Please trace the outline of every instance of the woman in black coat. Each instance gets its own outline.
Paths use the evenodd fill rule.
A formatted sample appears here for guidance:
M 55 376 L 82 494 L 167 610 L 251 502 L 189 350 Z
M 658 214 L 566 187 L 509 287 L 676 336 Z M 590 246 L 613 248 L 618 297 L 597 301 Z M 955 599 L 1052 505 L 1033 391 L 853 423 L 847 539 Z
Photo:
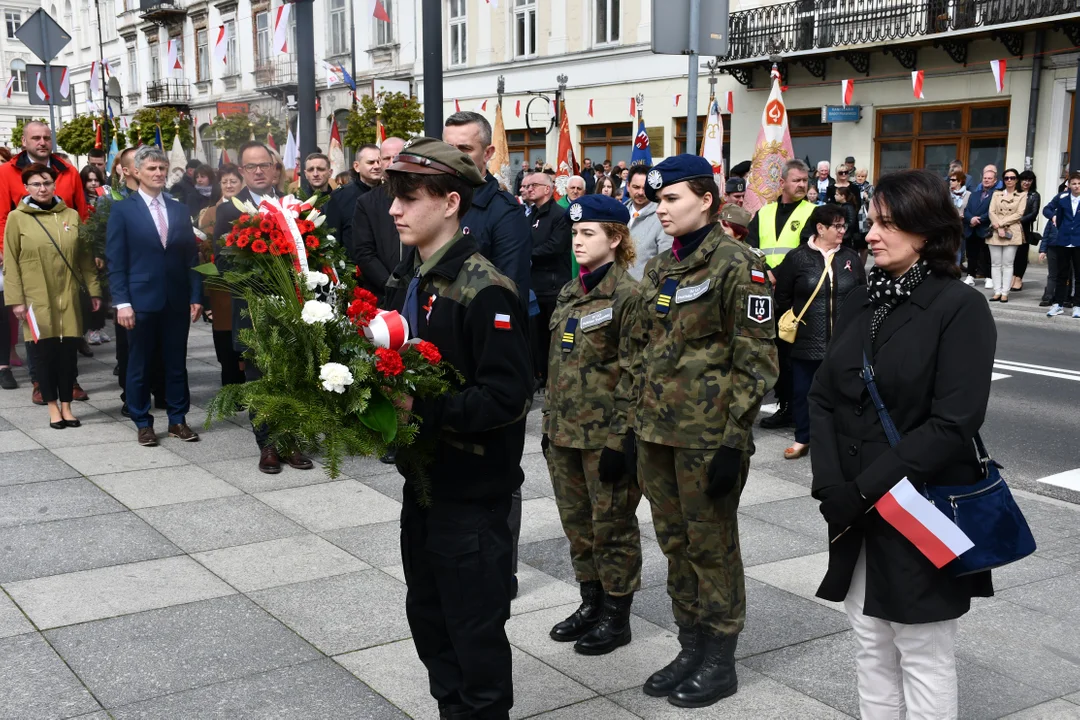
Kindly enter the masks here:
M 1037 177 L 1031 170 L 1025 170 L 1019 174 L 1019 182 L 1018 190 L 1027 193 L 1027 200 L 1024 214 L 1020 220 L 1025 238 L 1025 245 L 1019 246 L 1014 260 L 1011 290 L 1016 292 L 1023 290 L 1023 279 L 1028 265 L 1030 248 L 1026 246 L 1033 244 L 1038 246 L 1041 239 L 1038 235 L 1036 228 L 1042 207 L 1040 196 L 1037 190 Z
M 830 543 L 829 569 L 816 595 L 826 600 L 843 601 L 860 647 L 856 660 L 862 718 L 899 717 L 905 704 L 909 718 L 957 717 L 957 695 L 954 646 L 958 618 L 969 610 L 971 597 L 993 595 L 990 572 L 957 578 L 935 566 L 871 507 L 904 477 L 919 489 L 926 484 L 971 485 L 983 477 L 972 440 L 985 419 L 996 340 L 995 326 L 983 294 L 961 283 L 955 258 L 963 228 L 941 180 L 925 170 L 891 173 L 880 180 L 871 203 L 868 242 L 875 261 L 866 289 L 855 290 L 842 309 L 831 345 L 810 392 L 813 493 L 828 524 Z M 861 377 L 864 351 L 873 366 L 879 391 L 903 439 L 891 448 Z
M 826 353 L 840 309 L 850 293 L 866 282 L 864 269 L 858 253 L 841 242 L 848 228 L 846 216 L 840 205 L 828 204 L 816 208 L 807 220 L 807 225 L 814 233 L 808 242 L 789 252 L 774 272 L 775 278 L 774 291 L 777 316 L 792 309 L 796 316 L 802 315 L 790 352 L 792 369 L 792 408 L 795 424 L 795 443 L 783 452 L 786 459 L 802 458 L 809 452 L 810 422 L 807 398 L 813 378 Z M 830 271 L 825 275 L 826 262 Z M 815 295 L 820 280 L 822 285 Z

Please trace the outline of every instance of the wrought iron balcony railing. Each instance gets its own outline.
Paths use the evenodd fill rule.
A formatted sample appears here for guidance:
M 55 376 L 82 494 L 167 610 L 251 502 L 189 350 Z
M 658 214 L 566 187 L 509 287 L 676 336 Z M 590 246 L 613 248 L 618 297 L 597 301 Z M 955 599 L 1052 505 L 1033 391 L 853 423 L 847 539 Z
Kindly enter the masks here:
M 256 88 L 263 89 L 277 88 L 297 85 L 297 67 L 295 54 L 289 53 L 265 59 L 257 59 L 254 72 Z
M 993 29 L 1017 23 L 1051 20 L 1059 16 L 1080 13 L 1080 0 L 926 0 L 919 2 L 900 0 L 797 0 L 730 13 L 729 55 L 720 59 L 721 64 L 765 58 L 770 55 L 819 50 L 833 50 L 844 47 L 938 36 L 981 28 Z
M 183 79 L 161 79 L 148 82 L 146 88 L 146 105 L 188 105 L 190 101 L 190 88 L 188 82 Z

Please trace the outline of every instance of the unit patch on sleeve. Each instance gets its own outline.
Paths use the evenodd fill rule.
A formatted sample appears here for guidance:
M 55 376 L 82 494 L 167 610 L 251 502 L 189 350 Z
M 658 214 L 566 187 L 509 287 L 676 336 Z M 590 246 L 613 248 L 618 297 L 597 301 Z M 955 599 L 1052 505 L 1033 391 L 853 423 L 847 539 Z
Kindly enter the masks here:
M 751 274 L 751 282 L 761 284 L 765 284 L 766 280 L 766 276 L 765 273 L 759 270 L 753 269 L 750 274 Z
M 767 322 L 772 319 L 773 313 L 772 297 L 768 295 L 749 295 L 747 298 L 747 317 L 751 320 L 760 324 Z
M 502 314 L 496 313 L 494 319 L 494 328 L 502 330 L 511 330 L 511 322 L 509 314 Z
M 582 332 L 587 332 L 603 325 L 611 321 L 613 317 L 613 308 L 610 307 L 603 310 L 584 316 L 580 321 L 580 325 Z
M 679 304 L 695 300 L 707 292 L 710 286 L 711 279 L 707 279 L 702 283 L 695 286 L 691 286 L 679 289 L 675 295 L 675 302 Z

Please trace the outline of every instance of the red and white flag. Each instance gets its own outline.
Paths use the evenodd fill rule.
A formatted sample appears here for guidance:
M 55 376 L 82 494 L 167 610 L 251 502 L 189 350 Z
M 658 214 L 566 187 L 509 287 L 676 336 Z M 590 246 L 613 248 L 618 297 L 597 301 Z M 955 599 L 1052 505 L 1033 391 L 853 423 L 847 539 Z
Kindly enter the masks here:
M 842 102 L 843 106 L 847 106 L 851 105 L 853 99 L 854 85 L 854 79 L 845 79 L 841 81 L 842 97 Z
M 508 330 L 512 330 L 511 319 L 509 314 L 496 313 L 494 317 L 494 329 Z
M 1006 68 L 1007 61 L 1004 58 L 999 60 L 991 60 L 990 63 L 991 68 L 994 78 L 997 92 L 1000 93 L 1004 91 Z
M 7 81 L 4 93 L 7 99 L 11 99 L 14 84 L 17 79 L 15 75 L 11 75 Z
M 64 67 L 62 71 L 60 89 L 60 98 L 68 98 L 70 91 L 70 77 L 68 68 Z
M 776 200 L 780 195 L 780 179 L 778 169 L 794 157 L 788 117 L 780 83 L 781 77 L 777 66 L 773 65 L 771 73 L 772 88 L 762 114 L 762 122 L 752 160 L 751 169 L 747 179 L 747 190 L 744 201 L 744 208 L 752 214 L 757 212 L 760 208 Z
M 277 152 L 278 148 L 271 132 L 268 131 L 266 138 L 266 144 L 269 148 L 275 152 Z
M 918 99 L 924 99 L 923 89 L 924 81 L 924 71 L 920 70 L 916 70 L 911 72 L 914 97 Z
M 284 3 L 278 8 L 275 20 L 274 33 L 274 50 L 276 54 L 288 54 L 288 22 L 291 5 L 290 3 Z
M 387 23 L 391 22 L 390 17 L 384 5 L 381 0 L 373 0 L 372 7 L 372 16 L 377 19 Z
M 708 160 L 712 166 L 718 187 L 722 190 L 725 185 L 725 173 L 723 161 L 723 140 L 724 130 L 723 121 L 718 101 L 714 99 L 710 104 L 706 122 L 702 135 L 701 156 Z
M 178 55 L 179 49 L 177 41 L 170 39 L 167 44 L 167 55 L 166 68 L 170 76 L 174 70 L 183 70 Z
M 552 98 L 549 102 L 549 111 L 553 118 L 557 116 L 557 112 L 555 102 Z
M 26 318 L 33 342 L 38 342 L 40 338 L 40 330 L 32 304 L 28 306 L 27 311 Z
M 218 31 L 213 50 L 213 58 L 224 68 L 227 64 L 227 46 L 225 26 L 220 24 Z
M 476 112 L 482 113 L 487 111 L 487 105 L 489 100 L 485 99 L 477 107 Z
M 636 119 L 637 115 L 637 102 L 636 97 L 631 97 L 629 107 L 629 113 L 631 117 Z
M 673 97 L 673 106 L 677 108 L 679 106 L 682 95 L 680 94 L 674 94 Z
M 515 103 L 515 116 L 519 118 L 521 117 L 521 100 L 517 100 Z
M 589 117 L 594 117 L 594 100 L 589 98 L 588 102 L 588 106 L 587 113 Z
M 99 61 L 92 61 L 91 64 L 89 85 L 88 94 L 88 100 L 93 100 L 98 93 L 101 87 L 100 82 L 101 80 L 99 72 Z
M 458 99 L 455 99 L 454 102 L 455 112 L 461 112 L 461 108 L 460 103 Z
M 971 539 L 920 493 L 914 487 L 906 477 L 875 503 L 874 507 L 884 519 L 911 542 L 939 569 L 973 547 Z
M 107 59 L 102 61 L 102 67 L 104 70 L 106 78 L 111 78 L 113 74 L 111 65 Z
M 35 88 L 37 96 L 40 101 L 47 102 L 49 101 L 50 96 L 47 91 L 45 83 L 41 73 L 36 73 L 36 86 Z
M 724 93 L 725 97 L 725 104 L 728 114 L 732 114 L 734 109 L 733 98 L 733 91 L 728 91 Z

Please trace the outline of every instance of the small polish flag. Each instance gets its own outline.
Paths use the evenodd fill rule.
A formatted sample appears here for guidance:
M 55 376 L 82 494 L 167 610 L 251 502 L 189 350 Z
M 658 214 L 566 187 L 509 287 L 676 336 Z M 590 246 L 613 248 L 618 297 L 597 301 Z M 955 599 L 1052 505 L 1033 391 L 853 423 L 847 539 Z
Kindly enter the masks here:
M 46 88 L 42 75 L 37 72 L 36 93 L 40 101 L 46 102 L 49 100 L 50 96 Z
M 66 98 L 69 96 L 70 88 L 70 82 L 69 69 L 65 66 L 62 71 L 60 89 L 60 98 Z
M 914 488 L 906 476 L 875 503 L 875 507 L 884 519 L 911 542 L 939 569 L 973 547 L 974 543 L 944 514 Z
M 461 110 L 460 103 L 458 99 L 455 99 L 454 102 L 455 108 L 455 112 L 461 112 Z
M 496 313 L 494 319 L 494 329 L 511 330 L 511 320 L 509 314 L 500 314 Z
M 220 24 L 214 46 L 213 57 L 222 66 L 227 66 L 227 44 L 225 36 L 225 26 Z
M 637 116 L 637 104 L 636 97 L 632 97 L 630 100 L 629 109 L 629 113 L 631 117 L 636 118 Z
M 589 117 L 594 117 L 594 100 L 589 98 L 588 103 L 588 108 L 587 113 Z
M 487 105 L 488 101 L 486 98 L 484 101 L 477 106 L 477 112 L 486 112 L 487 110 Z
M 32 304 L 28 306 L 26 317 L 27 323 L 30 330 L 32 339 L 35 343 L 39 341 L 40 337 L 40 330 Z
M 381 0 L 373 0 L 373 5 L 372 16 L 377 19 L 390 24 L 390 17 L 386 9 Z
M 183 70 L 178 56 L 178 46 L 176 40 L 170 39 L 167 44 L 167 58 L 166 67 L 170 73 L 174 70 Z
M 288 20 L 291 7 L 291 3 L 283 3 L 278 9 L 275 20 L 274 39 L 274 49 L 276 54 L 288 54 Z
M 111 65 L 107 59 L 102 61 L 102 66 L 105 72 L 106 78 L 111 78 L 113 74 Z
M 733 103 L 733 92 L 728 90 L 725 94 L 726 106 L 728 114 L 732 114 L 734 106 Z
M 552 116 L 553 117 L 557 116 L 557 110 L 556 105 L 554 99 L 549 101 L 549 110 Z
M 679 106 L 682 95 L 680 94 L 675 94 L 673 97 L 673 106 L 677 108 Z
M 515 103 L 515 116 L 519 118 L 521 117 L 521 100 L 517 100 Z
M 924 71 L 920 70 L 916 70 L 911 72 L 913 87 L 913 93 L 915 98 L 920 99 L 924 99 L 923 89 L 924 79 Z
M 751 281 L 754 283 L 765 284 L 765 273 L 759 270 L 753 269 L 751 271 Z
M 844 106 L 848 106 L 852 103 L 854 87 L 854 79 L 846 79 L 841 81 L 842 91 L 842 103 Z
M 7 99 L 11 99 L 14 84 L 17 78 L 13 74 L 7 81 L 4 93 Z
M 990 63 L 991 68 L 994 78 L 997 91 L 999 93 L 1004 92 L 1004 83 L 1006 71 L 1006 59 L 1001 59 L 999 60 L 991 60 Z

